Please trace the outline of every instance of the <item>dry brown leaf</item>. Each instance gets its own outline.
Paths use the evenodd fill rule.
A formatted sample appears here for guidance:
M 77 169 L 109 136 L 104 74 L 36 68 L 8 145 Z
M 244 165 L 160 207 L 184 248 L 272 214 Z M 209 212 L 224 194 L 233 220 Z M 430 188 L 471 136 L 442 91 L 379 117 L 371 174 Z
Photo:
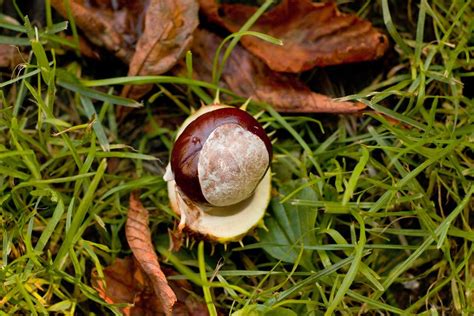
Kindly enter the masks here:
M 140 75 L 156 75 L 164 73 L 173 67 L 177 61 L 190 46 L 192 39 L 192 34 L 198 23 L 198 7 L 197 0 L 157 0 L 121 1 L 115 2 L 111 1 L 71 0 L 70 5 L 71 11 L 78 26 L 92 43 L 105 48 L 129 65 L 129 76 Z M 126 86 L 121 95 L 136 99 L 141 97 L 150 90 L 151 85 L 144 85 L 140 86 Z M 67 17 L 67 9 L 63 0 L 51 0 L 53 6 L 62 16 Z
M 283 0 L 279 5 L 262 15 L 250 30 L 267 34 L 282 40 L 285 45 L 277 46 L 251 36 L 244 36 L 241 40 L 242 44 L 253 54 L 263 60 L 273 70 L 283 72 L 291 72 L 296 73 L 310 69 L 316 66 L 324 66 L 371 60 L 381 57 L 388 47 L 388 41 L 386 36 L 376 29 L 372 27 L 371 23 L 352 15 L 339 12 L 335 3 L 314 3 L 310 0 Z M 199 0 L 202 11 L 209 20 L 222 26 L 231 32 L 237 32 L 241 27 L 258 8 L 241 4 L 226 4 L 218 5 L 215 0 Z
M 150 280 L 133 257 L 127 257 L 123 259 L 117 259 L 109 266 L 104 269 L 104 279 L 99 278 L 97 271 L 93 270 L 91 282 L 93 286 L 98 292 L 101 298 L 110 304 L 131 304 L 121 309 L 124 315 L 132 316 L 145 315 L 164 315 L 162 307 L 155 293 Z M 172 315 L 181 316 L 204 316 L 208 315 L 207 307 L 204 302 L 191 295 L 192 287 L 186 280 L 172 280 L 170 285 L 176 294 L 178 300 L 173 309 Z M 168 268 L 163 271 L 168 276 L 177 274 L 172 269 Z
M 199 297 L 192 293 L 192 288 L 190 283 L 186 280 L 174 280 L 170 282 L 170 285 L 176 294 L 178 300 L 174 307 L 173 312 L 173 316 L 208 316 L 209 314 L 207 306 L 203 300 Z M 167 268 L 163 270 L 167 276 L 178 275 L 175 271 L 170 268 Z
M 177 300 L 176 295 L 170 287 L 160 267 L 156 253 L 155 253 L 148 224 L 148 212 L 143 206 L 141 202 L 136 195 L 132 193 L 130 197 L 130 203 L 125 231 L 127 240 L 134 256 L 142 269 L 148 277 L 153 285 L 154 291 L 159 301 L 163 311 L 168 315 L 171 314 L 172 309 Z
M 196 0 L 151 0 L 146 12 L 145 19 L 144 31 L 137 44 L 135 53 L 130 63 L 128 76 L 143 75 L 156 75 L 161 74 L 169 70 L 176 64 L 178 60 L 190 46 L 192 41 L 192 35 L 198 24 L 198 5 Z M 138 99 L 151 89 L 151 85 L 142 85 L 138 86 L 129 86 L 125 87 L 122 95 L 135 99 Z
M 128 257 L 124 259 L 117 259 L 109 266 L 104 269 L 104 280 L 98 277 L 97 271 L 92 271 L 92 278 L 91 282 L 93 286 L 98 292 L 101 298 L 110 304 L 130 304 L 130 306 L 123 307 L 122 311 L 124 315 L 147 315 L 147 311 L 157 311 L 154 313 L 149 313 L 148 315 L 155 315 L 164 314 L 159 301 L 156 296 L 149 280 L 132 257 Z
M 313 92 L 294 75 L 274 72 L 267 67 L 264 63 L 237 44 L 225 65 L 222 75 L 221 80 L 229 89 L 242 96 L 269 103 L 279 112 L 332 113 L 348 113 L 358 111 L 366 107 L 363 103 L 340 102 L 334 100 L 327 96 Z M 223 39 L 207 30 L 197 30 L 194 35 L 195 39 L 193 43 L 193 69 L 197 78 L 206 81 L 211 81 L 213 55 Z
M 95 50 L 95 46 L 94 46 L 83 37 L 79 37 L 79 50 L 82 56 L 86 57 L 91 59 L 100 60 L 100 54 Z M 65 39 L 72 42 L 74 40 L 73 36 L 69 35 L 65 35 Z M 64 48 L 68 50 L 73 48 L 67 47 Z
M 68 18 L 68 9 L 65 3 L 69 3 L 71 13 L 74 19 L 76 24 L 84 33 L 91 42 L 98 46 L 103 47 L 110 51 L 117 57 L 128 64 L 132 58 L 135 51 L 135 45 L 142 31 L 143 17 L 146 4 L 146 0 L 130 1 L 112 1 L 72 0 L 68 1 L 60 0 L 51 0 L 51 4 L 63 17 Z
M 169 249 L 169 250 L 174 252 L 179 251 L 183 244 L 184 240 L 183 231 L 177 227 L 176 227 L 172 229 L 168 229 L 168 234 L 170 242 Z
M 18 48 L 12 45 L 2 44 L 0 44 L 0 67 L 10 68 L 12 69 L 14 68 L 19 64 L 27 61 L 27 55 L 22 53 Z

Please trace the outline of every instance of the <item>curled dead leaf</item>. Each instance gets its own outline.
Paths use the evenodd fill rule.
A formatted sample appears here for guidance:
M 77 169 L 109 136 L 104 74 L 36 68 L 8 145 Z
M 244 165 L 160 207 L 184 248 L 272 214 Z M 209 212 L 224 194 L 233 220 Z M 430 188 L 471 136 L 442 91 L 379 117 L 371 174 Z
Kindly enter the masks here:
M 100 54 L 96 51 L 94 46 L 83 37 L 79 37 L 79 50 L 82 56 L 84 56 L 91 59 L 100 60 Z M 68 35 L 64 38 L 72 42 L 74 40 L 73 36 Z M 65 47 L 65 49 L 71 49 L 73 48 Z
M 310 69 L 316 66 L 324 66 L 371 60 L 381 57 L 388 47 L 388 41 L 386 36 L 372 26 L 369 22 L 352 15 L 339 12 L 334 2 L 321 3 L 314 3 L 310 0 L 283 0 L 280 4 L 261 16 L 250 30 L 267 34 L 282 40 L 284 46 L 277 46 L 251 36 L 244 36 L 241 40 L 244 47 L 264 61 L 273 70 L 283 72 L 291 72 L 296 73 Z M 256 10 L 256 7 L 240 4 L 217 4 L 215 0 L 199 0 L 202 12 L 209 20 L 222 26 L 231 32 L 237 32 L 241 27 Z
M 91 281 L 92 285 L 98 292 L 100 297 L 110 304 L 130 304 L 120 309 L 124 315 L 147 315 L 145 311 L 157 311 L 153 314 L 164 314 L 158 299 L 157 299 L 149 280 L 136 262 L 133 257 L 128 257 L 124 259 L 117 259 L 109 266 L 104 269 L 104 279 L 100 279 L 96 270 L 92 271 L 92 277 Z
M 203 300 L 196 295 L 192 293 L 192 287 L 190 283 L 186 280 L 171 280 L 170 285 L 176 294 L 178 300 L 174 307 L 173 312 L 173 316 L 208 316 L 209 312 L 207 306 Z M 177 275 L 176 271 L 170 268 L 165 268 L 164 273 L 169 276 Z
M 158 315 L 165 315 L 156 293 L 154 291 L 151 281 L 141 268 L 139 263 L 132 257 L 127 257 L 123 259 L 118 258 L 109 266 L 103 270 L 104 278 L 100 278 L 96 270 L 93 271 L 91 281 L 92 285 L 97 291 L 102 299 L 110 304 L 127 304 L 129 305 L 121 308 L 122 313 L 127 316 Z M 169 284 L 177 296 L 177 301 L 173 309 L 172 315 L 181 316 L 208 316 L 207 307 L 204 302 L 192 295 L 192 288 L 188 281 L 184 280 L 173 280 Z M 168 268 L 163 271 L 168 276 L 177 274 L 174 270 Z
M 84 33 L 91 42 L 98 46 L 103 47 L 110 51 L 117 57 L 126 63 L 129 63 L 135 51 L 135 45 L 142 31 L 143 16 L 146 5 L 146 0 L 132 1 L 97 1 L 75 0 L 66 1 L 60 0 L 51 0 L 51 4 L 63 17 L 68 18 L 68 11 L 72 15 L 76 24 Z
M 128 76 L 143 75 L 156 75 L 161 74 L 169 70 L 176 64 L 178 60 L 190 46 L 192 41 L 192 35 L 198 24 L 198 5 L 196 0 L 151 0 L 146 12 L 143 33 L 138 41 L 135 52 L 130 62 Z M 150 90 L 151 85 L 143 85 L 139 86 L 126 86 L 122 94 L 125 96 L 136 99 L 141 97 Z
M 243 97 L 248 97 L 271 104 L 278 112 L 309 113 L 346 113 L 355 112 L 365 108 L 364 104 L 360 103 L 342 102 L 336 101 L 327 96 L 313 92 L 294 75 L 274 72 L 267 67 L 264 63 L 237 44 L 225 65 L 221 78 L 222 84 Z M 216 49 L 223 39 L 208 31 L 199 29 L 194 33 L 195 40 L 192 47 L 193 55 L 193 65 L 194 75 L 201 80 L 212 81 L 212 63 Z
M 175 294 L 168 284 L 165 276 L 160 267 L 159 261 L 154 249 L 148 224 L 148 212 L 143 206 L 141 202 L 133 192 L 130 197 L 130 204 L 128 212 L 128 216 L 125 229 L 127 240 L 135 258 L 144 272 L 150 280 L 161 307 L 166 315 L 170 315 L 174 304 L 176 303 L 177 299 Z
M 172 68 L 191 44 L 193 31 L 198 26 L 198 7 L 197 0 L 165 0 L 113 1 L 69 0 L 70 11 L 78 26 L 92 43 L 105 48 L 110 51 L 117 57 L 129 65 L 129 76 L 142 75 L 157 75 L 165 72 Z M 150 90 L 151 85 L 142 85 L 140 86 L 126 86 L 122 92 L 123 96 L 138 99 Z M 52 6 L 64 17 L 68 18 L 68 9 L 64 0 L 51 0 Z

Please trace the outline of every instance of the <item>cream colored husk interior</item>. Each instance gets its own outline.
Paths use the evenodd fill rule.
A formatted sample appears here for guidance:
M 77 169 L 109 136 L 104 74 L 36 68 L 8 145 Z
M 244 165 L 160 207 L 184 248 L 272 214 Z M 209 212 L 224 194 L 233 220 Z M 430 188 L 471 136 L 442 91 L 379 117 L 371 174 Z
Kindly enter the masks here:
M 240 240 L 245 235 L 261 221 L 271 198 L 271 171 L 269 169 L 251 197 L 244 201 L 233 206 L 223 207 L 205 208 L 194 204 L 191 206 L 185 202 L 183 198 L 177 189 L 176 184 L 174 180 L 168 182 L 168 193 L 173 210 L 181 216 L 181 226 L 185 225 L 190 229 L 210 239 L 223 243 Z

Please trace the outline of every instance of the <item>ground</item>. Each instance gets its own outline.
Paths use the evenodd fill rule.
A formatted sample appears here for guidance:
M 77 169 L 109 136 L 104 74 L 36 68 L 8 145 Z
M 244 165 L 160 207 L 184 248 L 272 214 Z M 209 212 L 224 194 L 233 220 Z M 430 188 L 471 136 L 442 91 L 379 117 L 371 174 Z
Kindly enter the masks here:
M 227 314 L 241 310 L 241 316 L 253 309 L 291 315 L 350 314 L 474 314 L 473 207 L 473 72 L 474 18 L 470 1 L 382 1 L 373 2 L 339 1 L 341 10 L 367 19 L 389 36 L 390 47 L 383 57 L 375 61 L 313 69 L 298 75 L 314 91 L 366 104 L 368 109 L 354 114 L 280 114 L 267 103 L 250 101 L 249 112 L 257 115 L 274 140 L 273 177 L 273 198 L 264 221 L 267 229 L 259 228 L 240 243 L 221 245 L 188 238 L 179 252 L 169 253 L 169 231 L 177 226 L 178 219 L 170 207 L 163 175 L 177 128 L 192 108 L 215 97 L 217 86 L 201 86 L 193 79 L 165 76 L 152 78 L 153 90 L 143 98 L 143 105 L 118 96 L 123 86 L 140 82 L 141 78 L 127 77 L 127 65 L 113 56 L 97 61 L 80 55 L 78 49 L 69 49 L 63 39 L 75 26 L 47 23 L 35 30 L 26 20 L 14 27 L 0 15 L 1 43 L 25 46 L 24 62 L 14 69 L 2 68 L 0 100 L 0 209 L 1 223 L 0 314 L 113 314 L 122 307 L 105 302 L 91 283 L 93 270 L 101 278 L 114 260 L 132 255 L 124 233 L 131 192 L 139 192 L 139 197 L 150 215 L 149 226 L 156 252 L 170 280 L 188 280 L 190 295 L 201 305 L 207 298 L 209 310 Z M 221 91 L 221 97 L 233 104 L 243 104 L 246 99 Z M 59 23 L 65 19 L 55 14 L 50 22 Z

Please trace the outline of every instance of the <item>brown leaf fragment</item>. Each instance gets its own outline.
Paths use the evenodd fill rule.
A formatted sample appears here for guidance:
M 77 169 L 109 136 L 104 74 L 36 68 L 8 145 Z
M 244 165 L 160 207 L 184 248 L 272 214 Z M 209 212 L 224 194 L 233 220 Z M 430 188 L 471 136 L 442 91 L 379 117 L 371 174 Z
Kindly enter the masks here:
M 180 251 L 178 250 L 182 247 L 184 240 L 183 231 L 177 227 L 176 227 L 172 229 L 168 229 L 169 240 L 170 240 L 169 250 L 175 252 Z
M 177 300 L 176 295 L 170 287 L 160 267 L 156 253 L 155 253 L 148 224 L 148 212 L 143 206 L 141 202 L 133 192 L 130 197 L 130 204 L 128 212 L 128 217 L 125 228 L 127 240 L 134 256 L 151 282 L 155 293 L 166 315 L 171 315 L 172 309 Z
M 16 47 L 12 45 L 2 44 L 0 44 L 0 68 L 8 68 L 13 69 L 19 64 L 27 61 L 27 55 L 23 53 Z
M 96 270 L 92 271 L 92 278 L 91 282 L 93 287 L 98 291 L 100 297 L 110 304 L 130 304 L 121 308 L 123 315 L 156 315 L 163 314 L 159 300 L 157 299 L 152 286 L 149 284 L 149 280 L 136 262 L 133 257 L 128 257 L 124 259 L 117 259 L 109 266 L 104 269 L 104 279 L 100 279 Z M 154 314 L 150 313 L 147 314 L 146 311 L 157 311 Z
M 94 48 L 83 36 L 79 37 L 79 50 L 82 56 L 92 59 L 101 60 L 100 55 Z M 73 36 L 67 35 L 66 34 L 65 39 L 69 41 L 73 41 Z M 69 49 L 69 47 L 65 47 L 65 49 Z
M 129 63 L 135 51 L 135 45 L 142 31 L 143 15 L 146 5 L 147 0 L 129 1 L 104 1 L 82 0 L 51 0 L 51 4 L 63 17 L 68 18 L 68 10 L 74 19 L 76 24 L 84 33 L 91 42 L 98 46 L 103 47 L 110 51 L 118 58 L 127 63 Z
M 122 313 L 129 316 L 156 315 L 165 315 L 162 307 L 149 278 L 144 272 L 136 259 L 130 256 L 123 259 L 118 258 L 109 266 L 104 269 L 104 279 L 100 278 L 96 270 L 92 271 L 91 285 L 98 291 L 100 297 L 110 304 L 129 304 L 121 308 Z M 192 293 L 192 288 L 188 281 L 184 280 L 171 280 L 170 285 L 177 296 L 177 301 L 172 311 L 172 315 L 179 316 L 203 316 L 208 315 L 206 304 Z M 170 268 L 165 268 L 164 272 L 167 276 L 176 275 L 176 272 Z
M 381 57 L 388 47 L 388 41 L 386 36 L 372 26 L 370 22 L 349 14 L 339 12 L 335 3 L 331 2 L 323 3 L 314 3 L 310 0 L 282 0 L 280 4 L 261 16 L 250 30 L 261 32 L 282 40 L 284 46 L 278 46 L 251 36 L 244 36 L 241 40 L 244 47 L 264 61 L 273 70 L 283 72 L 291 72 L 296 73 L 311 69 L 316 66 L 326 66 L 371 60 Z M 224 4 L 218 5 L 215 0 L 199 0 L 202 12 L 211 22 L 219 24 L 231 32 L 237 32 L 241 27 L 256 10 L 256 7 L 240 4 Z
M 346 113 L 355 112 L 365 108 L 364 104 L 360 103 L 342 102 L 336 101 L 327 96 L 313 92 L 294 75 L 274 72 L 267 67 L 264 63 L 237 44 L 225 65 L 221 79 L 223 84 L 231 90 L 244 97 L 250 97 L 255 100 L 270 103 L 278 112 L 309 113 Z M 195 39 L 192 47 L 193 55 L 193 65 L 194 75 L 201 80 L 211 81 L 213 55 L 223 39 L 209 31 L 198 29 L 194 35 Z
M 207 306 L 203 300 L 199 297 L 192 293 L 192 288 L 190 283 L 186 280 L 174 280 L 170 282 L 171 289 L 172 288 L 176 294 L 178 300 L 174 307 L 173 312 L 173 316 L 208 316 L 209 314 Z M 176 271 L 170 268 L 165 268 L 164 273 L 169 276 L 177 275 Z
M 63 17 L 68 18 L 68 11 L 70 11 L 77 25 L 91 42 L 110 51 L 118 58 L 130 66 L 128 76 L 143 75 L 157 75 L 165 72 L 175 65 L 177 61 L 191 45 L 193 32 L 198 24 L 198 8 L 197 0 L 145 0 L 131 1 L 119 0 L 115 1 L 97 0 L 51 0 L 51 4 Z M 141 97 L 150 90 L 151 85 L 144 85 L 140 86 L 126 86 L 121 95 L 136 99 Z
M 156 75 L 161 74 L 169 70 L 176 64 L 178 60 L 190 46 L 192 41 L 192 35 L 198 24 L 198 5 L 196 0 L 151 0 L 146 12 L 144 30 L 142 35 L 138 41 L 135 52 L 130 62 L 128 76 L 143 75 Z M 151 85 L 143 85 L 139 86 L 126 86 L 122 94 L 125 96 L 136 99 L 141 97 L 150 90 Z

